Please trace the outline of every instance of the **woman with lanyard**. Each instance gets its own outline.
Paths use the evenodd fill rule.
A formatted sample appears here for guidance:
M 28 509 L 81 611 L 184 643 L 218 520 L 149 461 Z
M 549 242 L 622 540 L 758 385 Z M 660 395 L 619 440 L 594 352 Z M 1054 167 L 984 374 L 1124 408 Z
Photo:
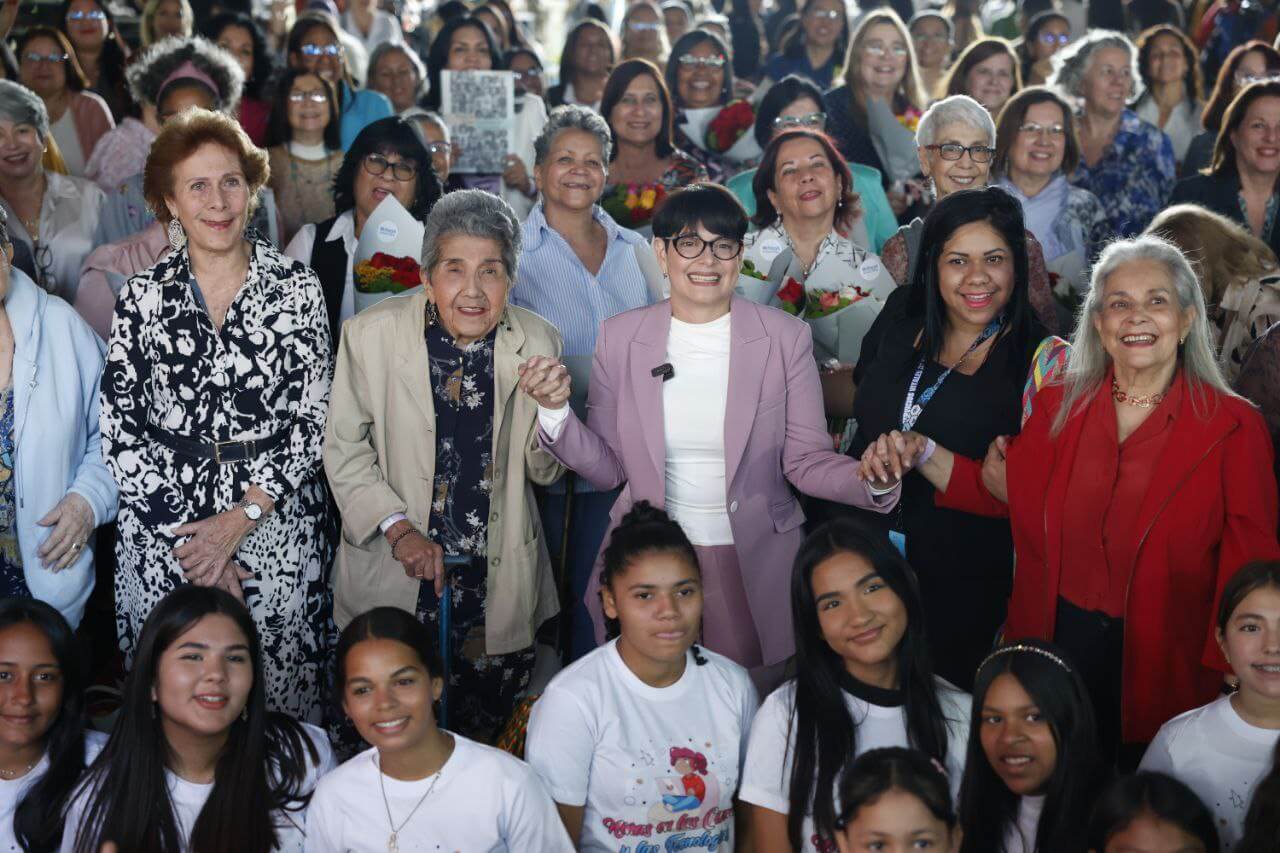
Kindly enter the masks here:
M 894 291 L 864 339 L 854 378 L 856 388 L 852 411 L 858 425 L 851 452 L 862 452 L 885 425 L 911 425 L 965 444 L 979 458 L 997 435 L 1018 433 L 1022 411 L 1021 394 L 1033 354 L 1044 333 L 1029 303 L 1026 234 L 1020 204 L 1002 189 L 956 191 L 939 201 L 924 223 L 921 259 L 911 284 Z M 1014 562 L 1008 523 L 937 508 L 929 484 L 914 472 L 903 479 L 903 495 L 898 509 L 887 516 L 863 513 L 868 522 L 892 526 L 905 540 L 905 555 L 918 573 L 935 668 L 940 676 L 967 690 L 977 666 L 989 649 L 1004 618 Z

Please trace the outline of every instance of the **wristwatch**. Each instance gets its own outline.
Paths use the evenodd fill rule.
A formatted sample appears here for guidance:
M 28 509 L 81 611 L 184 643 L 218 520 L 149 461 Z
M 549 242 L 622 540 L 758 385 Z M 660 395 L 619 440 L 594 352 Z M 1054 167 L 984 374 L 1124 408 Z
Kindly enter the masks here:
M 236 506 L 242 509 L 248 519 L 252 522 L 256 522 L 260 520 L 263 515 L 264 511 L 261 506 L 245 497 Z

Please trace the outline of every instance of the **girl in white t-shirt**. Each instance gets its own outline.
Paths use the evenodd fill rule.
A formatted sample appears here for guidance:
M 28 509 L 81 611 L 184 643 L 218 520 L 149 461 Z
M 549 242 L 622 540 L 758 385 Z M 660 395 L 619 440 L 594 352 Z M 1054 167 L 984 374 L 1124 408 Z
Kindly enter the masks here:
M 443 691 L 442 671 L 429 630 L 405 610 L 381 606 L 358 616 L 345 627 L 336 650 L 338 688 L 342 709 L 371 747 L 320 780 L 308 811 L 307 853 L 462 851 L 469 853 L 541 852 L 558 853 L 573 850 L 553 804 L 533 770 L 510 754 L 438 728 L 433 707 Z
M 734 823 L 738 786 L 747 735 L 758 698 L 745 669 L 724 657 L 696 647 L 704 595 L 696 552 L 681 528 L 663 512 L 641 500 L 627 513 L 613 533 L 604 554 L 601 581 L 603 608 L 613 640 L 574 663 L 555 678 L 531 710 L 525 756 L 549 788 L 570 835 L 583 851 L 696 850 L 706 853 L 731 853 L 734 849 Z
M 1087 691 L 1080 676 L 1056 645 L 1029 638 L 1000 646 L 980 664 L 975 677 L 971 729 L 959 809 L 963 835 L 962 853 L 1076 853 L 1083 849 L 1091 805 L 1105 777 L 1097 752 L 1094 716 Z
M 1175 851 L 1179 853 L 1218 853 L 1219 839 L 1212 813 L 1188 787 L 1172 777 L 1161 773 L 1142 771 L 1113 781 L 1096 801 L 1089 826 L 1089 850 L 1095 853 L 1132 853 L 1136 851 Z M 1267 847 L 1258 850 L 1273 853 L 1276 839 L 1273 835 Z
M 306 808 L 317 778 L 334 764 L 327 737 L 320 729 L 267 710 L 260 641 L 252 619 L 244 604 L 221 589 L 187 584 L 177 588 L 158 602 L 143 625 L 131 670 L 124 685 L 121 708 L 107 743 L 84 777 L 68 812 L 61 853 L 97 853 L 107 840 L 123 851 L 157 850 L 208 853 L 303 853 Z
M 796 642 L 796 676 L 765 699 L 753 723 L 740 798 L 751 804 L 751 824 L 757 848 L 770 851 L 835 851 L 834 832 L 838 807 L 835 795 L 839 771 L 860 753 L 878 747 L 899 746 L 916 748 L 945 765 L 954 791 L 958 790 L 968 729 L 968 696 L 933 675 L 925 640 L 923 608 L 914 572 L 884 535 L 848 518 L 821 525 L 801 545 L 792 574 L 791 603 Z
M 82 651 L 62 614 L 39 599 L 0 598 L 0 712 L 7 720 L 0 728 L 0 851 L 57 849 L 63 832 L 63 817 L 70 797 L 87 763 L 98 753 L 105 738 L 97 732 L 85 732 L 84 693 L 86 678 Z
M 886 747 L 863 752 L 843 773 L 838 797 L 841 807 L 836 826 L 835 841 L 840 853 L 876 850 L 888 851 L 931 850 L 937 853 L 958 853 L 961 837 L 945 769 L 933 759 L 921 752 L 900 747 Z
M 1219 646 L 1239 681 L 1238 691 L 1173 718 L 1162 726 L 1142 759 L 1140 769 L 1169 773 L 1190 787 L 1215 814 L 1219 826 L 1223 851 L 1232 851 L 1243 835 L 1244 820 L 1255 788 L 1268 771 L 1280 734 L 1280 561 L 1252 563 L 1240 569 L 1226 584 L 1220 602 L 1216 634 Z

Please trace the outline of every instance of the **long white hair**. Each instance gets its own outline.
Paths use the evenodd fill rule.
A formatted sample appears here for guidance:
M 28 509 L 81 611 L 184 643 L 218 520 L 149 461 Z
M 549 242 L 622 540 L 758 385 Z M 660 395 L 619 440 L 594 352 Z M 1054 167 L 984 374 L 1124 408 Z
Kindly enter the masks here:
M 1069 417 L 1086 406 L 1100 390 L 1111 362 L 1093 320 L 1102 310 L 1106 281 L 1117 269 L 1132 262 L 1153 261 L 1164 265 L 1172 279 L 1180 311 L 1192 310 L 1191 324 L 1179 358 L 1196 414 L 1202 417 L 1209 415 L 1211 396 L 1207 388 L 1229 397 L 1239 397 L 1229 386 L 1219 365 L 1207 316 L 1203 293 L 1192 267 L 1177 247 L 1166 239 L 1151 234 L 1113 241 L 1103 251 L 1093 269 L 1089 288 L 1078 319 L 1064 377 L 1065 396 L 1051 429 L 1051 435 L 1058 435 Z

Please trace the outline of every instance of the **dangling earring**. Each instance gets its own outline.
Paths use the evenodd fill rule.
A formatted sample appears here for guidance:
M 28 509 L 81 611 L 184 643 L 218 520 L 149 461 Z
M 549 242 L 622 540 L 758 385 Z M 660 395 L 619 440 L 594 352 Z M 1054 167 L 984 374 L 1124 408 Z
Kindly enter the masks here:
M 187 236 L 181 222 L 175 218 L 170 220 L 167 229 L 167 233 L 168 241 L 175 251 L 181 250 L 187 241 Z
M 240 718 L 242 722 L 247 722 L 248 714 L 247 703 L 242 709 L 240 714 Z
M 439 321 L 438 308 L 433 300 L 428 300 L 425 311 L 426 319 L 426 325 L 430 327 L 438 324 Z

